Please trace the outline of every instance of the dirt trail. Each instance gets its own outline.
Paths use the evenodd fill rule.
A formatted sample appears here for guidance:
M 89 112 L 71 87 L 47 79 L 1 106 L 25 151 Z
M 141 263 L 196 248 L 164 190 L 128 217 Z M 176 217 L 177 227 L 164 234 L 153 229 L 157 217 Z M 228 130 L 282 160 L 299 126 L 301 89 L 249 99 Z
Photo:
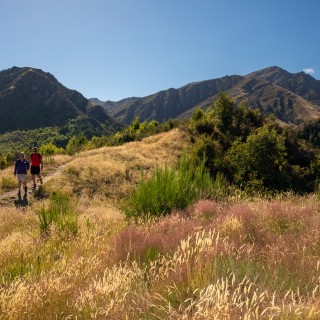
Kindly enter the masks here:
M 17 189 L 15 189 L 0 195 L 0 207 L 5 206 L 17 206 L 17 202 L 19 204 L 17 193 Z M 61 173 L 65 167 L 66 166 L 67 166 L 69 162 L 67 162 L 47 172 L 45 171 L 42 175 L 43 183 L 45 183 Z M 28 192 L 31 191 L 31 187 L 32 183 L 28 181 L 28 191 L 27 198 L 24 198 L 20 199 L 21 204 L 22 206 L 27 205 L 28 205 L 29 201 L 29 200 L 33 199 L 33 195 Z M 24 193 L 22 189 L 22 198 Z

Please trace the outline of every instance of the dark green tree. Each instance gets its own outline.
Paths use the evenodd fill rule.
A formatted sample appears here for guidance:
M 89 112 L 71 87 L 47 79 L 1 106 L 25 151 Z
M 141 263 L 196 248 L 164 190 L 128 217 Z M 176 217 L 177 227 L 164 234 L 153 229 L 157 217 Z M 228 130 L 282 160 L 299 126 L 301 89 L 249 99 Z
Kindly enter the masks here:
M 264 125 L 263 127 L 257 129 L 253 134 L 249 135 L 246 142 L 241 142 L 240 139 L 234 142 L 226 157 L 230 165 L 233 172 L 234 182 L 240 185 L 247 185 L 245 184 L 258 185 L 267 189 L 271 188 L 280 189 L 284 189 L 285 171 L 287 163 L 286 156 L 285 137 L 272 128 L 268 125 Z
M 213 108 L 212 113 L 215 119 L 216 123 L 220 130 L 225 131 L 229 130 L 233 122 L 233 120 L 235 109 L 235 103 L 227 93 L 224 92 L 219 94 L 218 98 L 215 102 Z

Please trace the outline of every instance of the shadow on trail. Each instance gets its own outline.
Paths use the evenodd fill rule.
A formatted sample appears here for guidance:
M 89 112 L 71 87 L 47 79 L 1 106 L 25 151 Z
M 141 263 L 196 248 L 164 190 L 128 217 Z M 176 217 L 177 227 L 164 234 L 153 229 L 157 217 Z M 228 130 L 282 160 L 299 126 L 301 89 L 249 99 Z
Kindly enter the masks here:
M 14 199 L 14 205 L 18 208 L 22 208 L 27 207 L 29 203 L 28 201 L 27 194 L 25 194 L 22 199 L 21 195 L 18 195 L 18 199 Z

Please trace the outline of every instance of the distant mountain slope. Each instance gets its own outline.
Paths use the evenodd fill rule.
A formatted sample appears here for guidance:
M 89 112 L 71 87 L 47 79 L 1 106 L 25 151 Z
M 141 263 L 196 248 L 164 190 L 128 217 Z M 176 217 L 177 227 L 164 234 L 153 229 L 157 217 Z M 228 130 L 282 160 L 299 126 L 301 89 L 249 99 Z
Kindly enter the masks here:
M 256 78 L 261 79 L 288 90 L 315 104 L 320 105 L 320 81 L 315 79 L 311 76 L 303 72 L 293 74 L 286 71 L 278 67 L 271 67 L 255 72 L 251 73 L 246 77 L 251 78 Z
M 23 68 L 14 67 L 0 72 L 0 133 L 18 130 L 23 130 L 34 129 L 40 127 L 64 126 L 70 119 L 75 119 L 80 116 L 83 118 L 88 118 L 98 123 L 110 125 L 110 127 L 117 126 L 116 121 L 109 116 L 102 107 L 90 101 L 77 91 L 68 89 L 58 82 L 54 76 L 41 70 L 27 67 Z
M 110 115 L 128 125 L 135 117 L 139 117 L 141 121 L 154 119 L 160 122 L 170 119 L 189 117 L 196 107 L 206 108 L 213 104 L 219 93 L 223 91 L 227 92 L 235 99 L 237 103 L 244 103 L 251 108 L 257 108 L 267 114 L 273 114 L 283 122 L 297 124 L 306 121 L 320 118 L 320 81 L 302 72 L 294 74 L 288 72 L 278 67 L 271 67 L 259 71 L 253 72 L 245 76 L 233 75 L 220 78 L 187 84 L 181 88 L 164 90 L 149 96 L 140 98 L 130 98 L 115 102 L 109 101 L 100 103 Z

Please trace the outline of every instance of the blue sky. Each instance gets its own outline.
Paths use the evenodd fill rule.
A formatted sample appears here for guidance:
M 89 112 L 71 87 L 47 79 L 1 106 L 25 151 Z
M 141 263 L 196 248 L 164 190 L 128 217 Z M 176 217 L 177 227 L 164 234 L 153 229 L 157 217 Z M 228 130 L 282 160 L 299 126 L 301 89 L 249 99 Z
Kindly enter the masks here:
M 65 86 L 78 91 L 88 98 L 96 97 L 102 100 L 117 100 L 134 96 L 142 97 L 171 87 L 178 88 L 190 82 L 200 81 L 235 74 L 243 75 L 270 66 L 279 66 L 292 73 L 304 70 L 320 80 L 320 0 L 136 0 L 0 0 L 0 71 L 14 66 L 39 68 L 52 74 Z

